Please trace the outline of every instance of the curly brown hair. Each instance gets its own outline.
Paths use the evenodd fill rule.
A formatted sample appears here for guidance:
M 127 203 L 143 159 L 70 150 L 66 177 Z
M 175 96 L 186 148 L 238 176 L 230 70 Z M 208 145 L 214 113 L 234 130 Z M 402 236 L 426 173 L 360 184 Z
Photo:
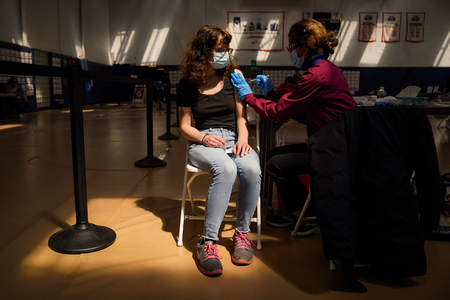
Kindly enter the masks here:
M 299 47 L 304 47 L 308 48 L 311 56 L 317 53 L 319 48 L 323 49 L 325 55 L 329 55 L 334 53 L 334 49 L 338 44 L 338 40 L 335 33 L 330 31 L 330 32 L 327 31 L 323 24 L 316 20 L 312 19 L 304 19 L 291 26 L 288 36 L 289 38 L 289 47 L 292 49 Z
M 198 86 L 200 86 L 206 83 L 207 77 L 206 79 L 207 68 L 213 58 L 213 53 L 220 36 L 223 36 L 220 47 L 227 51 L 232 38 L 231 34 L 219 27 L 214 25 L 204 25 L 195 33 L 192 40 L 189 44 L 186 50 L 180 67 L 183 77 L 194 83 Z M 217 69 L 216 72 L 218 76 L 222 76 L 232 68 L 237 66 L 231 61 L 225 69 Z

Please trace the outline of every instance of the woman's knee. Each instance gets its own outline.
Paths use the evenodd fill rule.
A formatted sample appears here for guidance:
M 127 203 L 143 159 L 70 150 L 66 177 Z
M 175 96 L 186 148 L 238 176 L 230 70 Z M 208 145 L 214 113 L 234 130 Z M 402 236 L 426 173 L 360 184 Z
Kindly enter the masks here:
M 219 176 L 223 177 L 227 180 L 235 182 L 234 181 L 237 173 L 237 169 L 235 164 L 231 161 L 225 161 L 221 163 L 213 164 L 212 168 L 212 172 L 213 176 Z
M 259 164 L 257 163 L 249 163 L 242 166 L 242 173 L 246 176 L 252 178 L 257 178 L 261 177 L 261 169 Z

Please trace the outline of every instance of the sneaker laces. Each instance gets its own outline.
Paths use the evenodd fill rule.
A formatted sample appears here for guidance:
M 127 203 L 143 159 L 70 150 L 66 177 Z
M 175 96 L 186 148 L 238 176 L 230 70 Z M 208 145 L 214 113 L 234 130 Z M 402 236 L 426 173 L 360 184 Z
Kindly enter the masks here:
M 233 236 L 235 244 L 235 248 L 243 248 L 245 249 L 252 245 L 252 246 L 256 246 L 255 245 L 252 241 L 251 242 L 248 238 L 247 234 L 245 234 L 237 230 L 236 229 L 234 236 Z
M 205 256 L 207 259 L 214 258 L 222 259 L 215 244 L 211 242 L 212 243 L 206 243 L 202 246 L 205 253 Z

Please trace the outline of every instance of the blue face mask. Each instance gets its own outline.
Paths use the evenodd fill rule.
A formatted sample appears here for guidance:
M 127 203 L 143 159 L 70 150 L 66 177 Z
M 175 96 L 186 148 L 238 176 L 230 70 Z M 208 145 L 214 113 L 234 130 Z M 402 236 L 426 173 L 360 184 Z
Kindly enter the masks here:
M 213 55 L 213 60 L 211 63 L 212 67 L 216 69 L 222 69 L 226 67 L 230 62 L 229 52 L 215 52 Z
M 303 56 L 301 57 L 299 57 L 296 50 L 293 50 L 290 54 L 290 58 L 291 62 L 295 67 L 300 68 L 301 68 L 305 60 Z

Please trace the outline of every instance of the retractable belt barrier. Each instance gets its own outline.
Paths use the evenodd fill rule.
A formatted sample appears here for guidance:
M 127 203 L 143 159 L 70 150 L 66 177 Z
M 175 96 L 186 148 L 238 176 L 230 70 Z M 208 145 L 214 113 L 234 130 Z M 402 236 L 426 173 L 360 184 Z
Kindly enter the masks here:
M 44 66 L 12 62 L 0 61 L 0 74 L 64 77 L 65 88 L 69 91 L 70 114 L 74 187 L 76 224 L 55 233 L 49 238 L 48 246 L 55 251 L 66 254 L 75 254 L 86 253 L 101 250 L 113 244 L 116 238 L 116 233 L 108 227 L 88 223 L 87 204 L 85 154 L 82 105 L 83 99 L 82 80 L 87 79 L 146 85 L 151 92 L 151 79 L 138 79 L 98 72 L 82 71 L 80 65 L 71 65 L 65 68 Z M 152 93 L 148 91 L 146 108 L 147 124 L 147 156 L 133 164 L 138 167 L 156 167 L 165 166 L 166 162 L 153 156 L 153 136 Z

